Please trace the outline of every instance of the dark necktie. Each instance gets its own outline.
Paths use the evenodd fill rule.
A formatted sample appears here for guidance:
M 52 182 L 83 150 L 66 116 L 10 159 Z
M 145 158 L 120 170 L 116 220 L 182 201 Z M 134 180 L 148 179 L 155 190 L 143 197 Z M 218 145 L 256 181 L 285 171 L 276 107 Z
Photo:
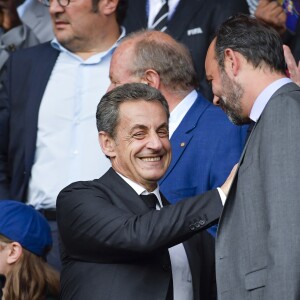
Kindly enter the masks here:
M 140 195 L 140 196 L 144 201 L 149 208 L 152 209 L 156 209 L 156 205 L 158 204 L 160 206 L 159 202 L 155 194 L 151 193 L 147 195 Z
M 168 0 L 165 1 L 165 2 L 154 19 L 152 26 L 152 29 L 160 31 L 165 31 L 167 27 L 168 17 L 169 8 L 168 5 Z
M 149 208 L 155 210 L 157 203 L 160 207 L 160 204 L 155 194 L 151 193 L 150 194 L 144 195 L 140 195 L 140 196 Z M 172 272 L 169 285 L 167 293 L 166 300 L 173 300 L 173 285 Z M 166 252 L 162 253 L 162 260 L 164 261 L 163 265 L 169 265 L 170 267 L 168 268 L 171 268 L 171 262 L 170 260 L 169 253 L 168 251 L 164 251 Z

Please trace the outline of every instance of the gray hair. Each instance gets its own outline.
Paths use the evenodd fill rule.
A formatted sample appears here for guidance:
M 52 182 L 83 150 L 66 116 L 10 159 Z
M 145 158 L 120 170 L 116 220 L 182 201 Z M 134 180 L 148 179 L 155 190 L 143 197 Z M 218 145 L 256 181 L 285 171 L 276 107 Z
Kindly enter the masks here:
M 169 109 L 168 104 L 166 100 L 159 90 L 142 83 L 128 83 L 118 87 L 106 93 L 101 99 L 97 107 L 96 118 L 98 132 L 103 131 L 107 133 L 112 137 L 115 138 L 116 134 L 116 129 L 119 122 L 119 108 L 122 103 L 129 101 L 157 101 L 161 103 L 166 113 L 167 119 L 169 119 Z
M 186 91 L 192 88 L 198 88 L 198 82 L 196 73 L 189 50 L 182 44 L 176 41 L 170 36 L 168 34 L 151 30 L 142 30 L 133 33 L 125 37 L 123 41 L 134 40 L 134 54 L 131 72 L 135 75 L 141 78 L 147 69 L 153 69 L 159 74 L 161 82 L 167 87 L 177 91 L 179 90 Z

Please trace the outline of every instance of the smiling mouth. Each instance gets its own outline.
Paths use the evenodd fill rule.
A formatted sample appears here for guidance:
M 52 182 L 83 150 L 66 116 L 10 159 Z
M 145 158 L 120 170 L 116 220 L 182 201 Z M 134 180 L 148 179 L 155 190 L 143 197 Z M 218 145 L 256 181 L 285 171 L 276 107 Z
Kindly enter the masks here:
M 141 158 L 142 161 L 149 162 L 154 162 L 162 160 L 161 159 L 160 155 L 159 157 L 147 157 Z

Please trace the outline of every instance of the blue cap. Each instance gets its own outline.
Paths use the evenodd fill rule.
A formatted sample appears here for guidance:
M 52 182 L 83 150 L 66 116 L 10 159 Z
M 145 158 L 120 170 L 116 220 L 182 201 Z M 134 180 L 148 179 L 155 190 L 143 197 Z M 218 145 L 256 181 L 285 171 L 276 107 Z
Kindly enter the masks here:
M 18 242 L 27 250 L 39 256 L 44 256 L 51 247 L 52 245 L 52 240 L 50 226 L 45 218 L 31 206 L 25 204 L 14 200 L 0 200 L 0 234 L 14 241 Z

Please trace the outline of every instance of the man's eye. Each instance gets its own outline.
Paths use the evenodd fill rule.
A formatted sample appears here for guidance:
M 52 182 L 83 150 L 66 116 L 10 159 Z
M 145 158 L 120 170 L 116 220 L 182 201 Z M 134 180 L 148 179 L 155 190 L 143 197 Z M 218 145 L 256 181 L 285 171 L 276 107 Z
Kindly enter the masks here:
M 169 135 L 169 131 L 167 130 L 162 130 L 158 131 L 158 136 L 161 137 L 168 137 Z
M 137 139 L 141 139 L 145 137 L 145 133 L 143 132 L 137 132 L 133 134 L 133 137 Z

